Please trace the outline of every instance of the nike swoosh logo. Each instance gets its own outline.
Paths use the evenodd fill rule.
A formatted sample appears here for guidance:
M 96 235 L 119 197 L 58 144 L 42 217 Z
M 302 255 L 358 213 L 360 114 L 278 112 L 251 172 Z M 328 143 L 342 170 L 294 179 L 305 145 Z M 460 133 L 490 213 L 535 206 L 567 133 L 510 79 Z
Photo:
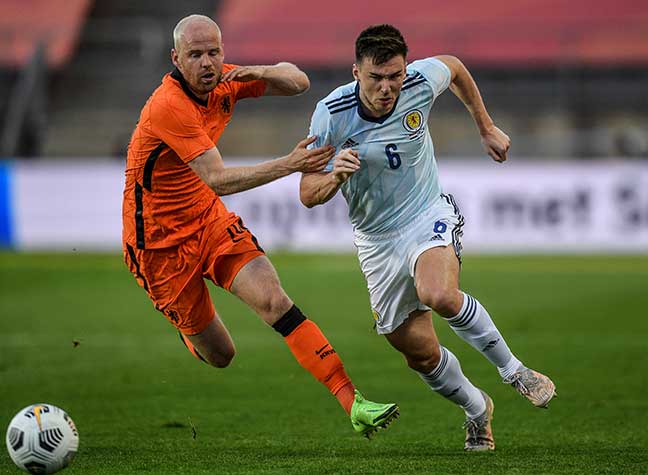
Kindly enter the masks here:
M 327 344 L 323 346 L 323 347 L 318 350 L 315 351 L 315 354 L 318 355 L 327 347 L 329 346 L 328 342 Z

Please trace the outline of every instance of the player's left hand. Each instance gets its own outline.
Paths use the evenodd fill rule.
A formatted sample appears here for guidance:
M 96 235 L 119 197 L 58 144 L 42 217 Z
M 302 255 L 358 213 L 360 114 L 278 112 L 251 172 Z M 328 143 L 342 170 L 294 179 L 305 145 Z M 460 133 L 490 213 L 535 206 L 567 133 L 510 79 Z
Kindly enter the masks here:
M 223 74 L 221 80 L 225 82 L 228 81 L 234 81 L 245 82 L 257 80 L 262 78 L 264 74 L 265 66 L 239 66 Z
M 510 147 L 510 138 L 502 130 L 495 126 L 493 126 L 490 130 L 481 136 L 481 142 L 488 155 L 495 161 L 500 163 L 507 160 L 507 153 Z

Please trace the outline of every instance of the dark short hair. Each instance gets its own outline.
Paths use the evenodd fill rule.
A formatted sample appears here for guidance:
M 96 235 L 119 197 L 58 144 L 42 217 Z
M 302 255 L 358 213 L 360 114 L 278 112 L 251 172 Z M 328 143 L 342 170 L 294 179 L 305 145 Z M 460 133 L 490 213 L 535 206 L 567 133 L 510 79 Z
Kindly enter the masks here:
M 364 58 L 368 58 L 372 60 L 373 64 L 378 65 L 385 63 L 394 57 L 400 55 L 407 59 L 408 47 L 400 31 L 392 25 L 385 24 L 373 25 L 362 31 L 356 40 L 355 46 L 356 54 L 356 64 L 359 64 Z

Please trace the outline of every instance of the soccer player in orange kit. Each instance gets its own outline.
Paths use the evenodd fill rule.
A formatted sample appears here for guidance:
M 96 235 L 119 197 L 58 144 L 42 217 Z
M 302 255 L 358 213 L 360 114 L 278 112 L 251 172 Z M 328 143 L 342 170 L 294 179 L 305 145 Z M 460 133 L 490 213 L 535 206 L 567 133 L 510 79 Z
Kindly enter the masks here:
M 224 55 L 220 29 L 209 17 L 191 14 L 179 22 L 174 29 L 173 72 L 165 76 L 144 107 L 129 146 L 123 202 L 123 242 L 125 261 L 158 310 L 178 329 L 183 340 L 194 356 L 216 367 L 227 367 L 235 354 L 234 342 L 214 308 L 204 278 L 208 279 L 241 299 L 282 336 L 299 363 L 334 394 L 351 419 L 355 431 L 369 437 L 379 428 L 385 427 L 399 415 L 397 404 L 378 404 L 364 399 L 351 382 L 338 355 L 315 323 L 305 317 L 283 290 L 276 272 L 256 240 L 237 215 L 227 210 L 219 197 L 259 186 L 295 172 L 317 172 L 323 170 L 335 151 L 331 146 L 307 149 L 315 137 L 302 140 L 287 156 L 252 166 L 226 167 L 216 146 L 220 136 L 231 117 L 235 102 L 243 98 L 267 95 L 296 95 L 308 89 L 309 81 L 303 72 L 289 62 L 269 66 L 237 66 L 223 63 Z

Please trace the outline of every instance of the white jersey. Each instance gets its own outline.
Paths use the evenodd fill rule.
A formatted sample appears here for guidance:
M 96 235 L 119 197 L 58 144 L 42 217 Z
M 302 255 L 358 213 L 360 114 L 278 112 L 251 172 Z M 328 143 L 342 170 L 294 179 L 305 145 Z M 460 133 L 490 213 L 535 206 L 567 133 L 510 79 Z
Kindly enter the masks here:
M 318 103 L 311 121 L 310 134 L 319 137 L 313 146 L 332 145 L 339 151 L 347 147 L 359 152 L 362 167 L 340 188 L 349 206 L 349 217 L 356 234 L 378 234 L 398 229 L 409 223 L 420 213 L 431 207 L 441 194 L 433 145 L 428 128 L 427 121 L 433 102 L 450 84 L 451 72 L 444 63 L 434 58 L 415 61 L 407 66 L 407 76 L 392 112 L 380 118 L 367 117 L 359 105 L 359 87 L 356 81 L 339 87 Z M 330 162 L 327 171 L 333 168 Z

